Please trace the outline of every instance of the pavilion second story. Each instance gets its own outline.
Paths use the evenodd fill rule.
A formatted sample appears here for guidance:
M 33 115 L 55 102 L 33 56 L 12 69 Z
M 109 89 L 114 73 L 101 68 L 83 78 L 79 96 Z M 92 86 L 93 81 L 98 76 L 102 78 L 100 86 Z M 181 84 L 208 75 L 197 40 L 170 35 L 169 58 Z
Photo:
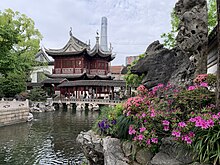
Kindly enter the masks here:
M 51 75 L 47 75 L 48 77 L 53 78 L 65 78 L 74 80 L 75 79 L 82 79 L 82 76 L 84 76 L 83 80 L 84 79 L 95 79 L 97 76 L 102 79 L 110 79 L 109 75 L 110 71 L 110 62 L 115 58 L 113 54 L 112 55 L 112 50 L 111 45 L 109 50 L 107 51 L 103 51 L 100 46 L 99 42 L 99 38 L 97 35 L 96 39 L 96 43 L 95 45 L 91 50 L 90 48 L 90 44 L 91 43 L 87 44 L 81 41 L 72 35 L 71 31 L 70 34 L 70 38 L 66 45 L 61 49 L 46 49 L 46 53 L 54 59 L 54 67 L 53 74 Z

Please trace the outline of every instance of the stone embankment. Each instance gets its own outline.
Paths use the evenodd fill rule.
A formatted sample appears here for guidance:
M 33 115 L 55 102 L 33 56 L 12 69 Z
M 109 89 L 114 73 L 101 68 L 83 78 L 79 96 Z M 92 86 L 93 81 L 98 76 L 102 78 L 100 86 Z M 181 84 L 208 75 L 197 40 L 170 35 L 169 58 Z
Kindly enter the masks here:
M 28 120 L 29 110 L 29 104 L 28 100 L 24 101 L 15 101 L 17 100 L 9 101 L 5 101 L 3 98 L 0 102 L 0 126 L 4 126 L 13 124 L 22 122 L 26 122 Z
M 151 151 L 146 148 L 141 148 L 137 146 L 134 142 L 126 141 L 123 142 L 116 138 L 106 137 L 101 137 L 90 130 L 90 131 L 86 132 L 82 132 L 78 135 L 77 140 L 81 145 L 83 152 L 87 159 L 90 165 L 204 165 L 197 162 L 193 162 L 193 155 L 191 151 L 189 151 L 185 145 L 177 143 L 170 138 L 165 138 L 162 140 L 162 144 L 157 154 L 153 155 Z

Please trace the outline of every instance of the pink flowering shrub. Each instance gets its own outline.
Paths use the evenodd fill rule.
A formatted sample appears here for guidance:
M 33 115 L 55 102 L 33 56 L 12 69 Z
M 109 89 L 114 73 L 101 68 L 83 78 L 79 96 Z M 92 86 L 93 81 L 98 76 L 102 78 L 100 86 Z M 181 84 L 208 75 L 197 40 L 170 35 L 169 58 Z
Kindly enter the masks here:
M 179 95 L 174 96 L 173 108 L 178 109 L 182 112 L 182 115 L 181 120 L 186 120 L 187 114 L 190 114 L 191 112 L 198 113 L 205 107 L 213 104 L 214 106 L 215 102 L 215 93 L 208 90 L 207 87 L 208 84 L 204 82 L 201 83 L 197 85 L 187 87 L 187 90 L 182 90 L 177 94 Z
M 205 82 L 207 80 L 208 74 L 199 74 L 201 75 L 197 75 L 197 77 L 192 81 L 196 84 L 198 83 Z
M 216 75 L 210 74 L 203 74 L 199 75 L 192 81 L 196 84 L 200 84 L 204 82 L 208 84 L 211 89 L 214 89 L 216 86 Z
M 132 140 L 137 142 L 140 146 L 146 146 L 156 151 L 163 137 L 173 136 L 176 140 L 181 141 L 187 144 L 191 144 L 193 141 L 193 137 L 195 137 L 195 133 L 189 130 L 194 129 L 192 123 L 189 124 L 189 119 L 199 114 L 204 115 L 202 114 L 211 113 L 215 107 L 213 106 L 214 102 L 214 94 L 207 89 L 207 83 L 201 82 L 200 84 L 196 84 L 191 88 L 176 87 L 172 85 L 168 84 L 168 85 L 159 84 L 150 90 L 146 90 L 144 91 L 144 87 L 139 88 L 141 89 L 145 92 L 145 96 L 140 94 L 136 97 L 130 98 L 125 102 L 123 114 L 128 118 L 129 118 L 134 122 L 129 127 L 128 133 L 132 138 Z M 209 119 L 209 125 L 213 124 Z
M 138 95 L 127 99 L 124 104 L 120 115 L 113 115 L 111 118 L 115 119 L 117 124 L 113 125 L 114 129 L 111 136 L 123 139 L 133 140 L 141 146 L 150 148 L 152 151 L 156 152 L 161 144 L 161 139 L 165 137 L 172 137 L 177 141 L 190 145 L 199 150 L 199 142 L 205 140 L 200 136 L 211 137 L 210 134 L 218 140 L 211 140 L 216 143 L 212 149 L 211 155 L 200 156 L 204 158 L 210 157 L 209 161 L 219 160 L 220 159 L 215 157 L 216 151 L 220 152 L 220 147 L 216 147 L 220 134 L 219 132 L 220 128 L 220 113 L 216 111 L 214 104 L 215 104 L 215 94 L 208 90 L 208 83 L 203 81 L 204 77 L 201 76 L 197 82 L 197 83 L 187 87 L 179 87 L 169 84 L 165 85 L 159 84 L 150 90 L 148 90 L 143 86 L 138 87 Z M 200 148 L 201 152 L 197 154 L 200 155 L 208 152 Z M 204 161 L 204 159 L 200 159 L 200 161 Z

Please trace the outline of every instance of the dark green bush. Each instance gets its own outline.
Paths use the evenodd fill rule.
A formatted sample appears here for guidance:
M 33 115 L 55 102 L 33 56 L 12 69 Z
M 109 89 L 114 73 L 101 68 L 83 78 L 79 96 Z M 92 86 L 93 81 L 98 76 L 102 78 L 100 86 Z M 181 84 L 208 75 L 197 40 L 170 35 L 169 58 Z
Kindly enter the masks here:
M 205 107 L 212 104 L 215 105 L 215 93 L 210 91 L 206 88 L 197 88 L 193 90 L 183 90 L 174 97 L 174 101 L 172 106 L 177 109 L 180 109 L 181 113 L 182 111 L 181 119 L 184 120 L 187 114 L 199 112 Z
M 36 87 L 37 88 L 33 88 L 30 92 L 28 96 L 28 98 L 32 101 L 46 101 L 47 96 L 46 93 L 42 88 Z

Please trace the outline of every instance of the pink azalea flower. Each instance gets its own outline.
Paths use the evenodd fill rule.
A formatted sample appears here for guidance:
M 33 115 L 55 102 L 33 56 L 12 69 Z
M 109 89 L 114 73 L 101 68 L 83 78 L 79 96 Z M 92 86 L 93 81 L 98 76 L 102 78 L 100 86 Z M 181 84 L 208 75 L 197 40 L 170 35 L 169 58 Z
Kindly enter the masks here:
M 185 122 L 179 122 L 178 125 L 179 127 L 183 127 L 182 128 L 187 126 Z
M 208 127 L 213 127 L 214 125 L 214 121 L 211 119 L 210 119 L 207 121 Z
M 135 142 L 137 140 L 137 136 L 136 135 L 133 139 Z
M 164 130 L 165 131 L 169 131 L 169 126 L 168 125 L 164 125 L 163 131 Z
M 176 130 L 174 130 L 173 132 L 172 130 L 172 135 L 176 137 L 180 137 L 181 136 L 181 132 Z
M 130 116 L 131 111 L 128 111 L 126 115 L 126 116 Z
M 143 118 L 146 117 L 146 113 L 142 113 L 142 116 Z
M 212 115 L 213 120 L 214 119 L 217 119 L 218 121 L 219 117 L 218 115 Z
M 189 137 L 195 137 L 195 133 L 191 131 L 189 133 Z
M 132 128 L 134 127 L 130 126 L 129 127 L 129 135 L 132 135 L 136 133 L 136 130 Z
M 193 90 L 197 88 L 194 86 L 190 86 L 189 85 L 188 90 Z
M 158 142 L 158 138 L 151 138 L 152 143 L 153 143 L 157 144 Z
M 208 87 L 208 83 L 204 82 L 203 82 L 199 85 L 202 87 Z
M 139 135 L 138 136 L 138 140 L 143 140 L 144 136 L 141 134 Z
M 150 145 L 151 144 L 151 140 L 149 139 L 146 141 L 147 145 Z
M 135 103 L 135 106 L 138 107 L 141 105 L 139 103 Z
M 147 129 L 145 127 L 141 127 L 140 130 L 140 132 L 143 132 Z
M 206 121 L 202 120 L 201 121 L 198 125 L 201 125 L 199 126 L 203 129 L 205 129 L 209 128 L 209 125 Z
M 153 117 L 155 117 L 156 116 L 154 108 L 153 110 L 152 108 L 150 116 Z
M 164 126 L 167 126 L 171 123 L 167 120 L 163 120 L 162 123 Z
M 161 88 L 164 87 L 164 86 L 165 85 L 161 84 L 156 85 Z
M 187 144 L 191 144 L 192 142 L 192 141 L 190 137 L 186 135 L 187 136 L 185 136 L 181 139 L 187 142 Z

